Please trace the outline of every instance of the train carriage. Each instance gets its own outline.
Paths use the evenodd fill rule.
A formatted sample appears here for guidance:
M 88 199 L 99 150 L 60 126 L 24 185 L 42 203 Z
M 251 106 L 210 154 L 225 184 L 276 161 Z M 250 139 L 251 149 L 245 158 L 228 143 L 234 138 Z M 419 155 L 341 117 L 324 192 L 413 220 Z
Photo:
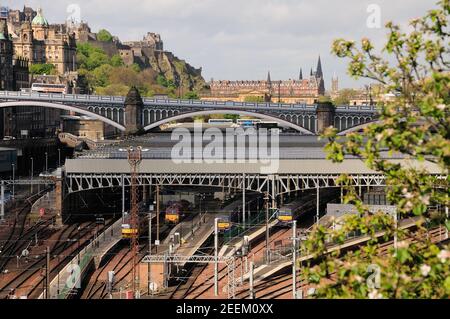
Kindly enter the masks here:
M 176 224 L 180 222 L 184 217 L 186 213 L 190 208 L 192 204 L 185 200 L 180 200 L 182 201 L 173 202 L 169 202 L 167 207 L 165 211 L 165 221 L 168 223 L 172 224 Z
M 304 203 L 303 201 L 299 199 L 287 204 L 286 204 L 279 208 L 277 215 L 277 217 L 280 226 L 287 226 L 289 225 L 298 217 L 304 212 Z

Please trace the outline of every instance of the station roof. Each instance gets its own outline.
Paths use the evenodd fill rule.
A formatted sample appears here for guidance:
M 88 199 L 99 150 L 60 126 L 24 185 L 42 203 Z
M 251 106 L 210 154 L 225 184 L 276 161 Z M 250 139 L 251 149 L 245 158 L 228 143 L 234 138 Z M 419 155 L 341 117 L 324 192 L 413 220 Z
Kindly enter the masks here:
M 148 134 L 143 136 L 131 138 L 111 145 L 106 145 L 93 151 L 86 151 L 76 158 L 66 160 L 66 173 L 88 173 L 97 174 L 120 173 L 129 174 L 130 166 L 127 160 L 127 149 L 130 145 L 134 147 L 143 146 L 142 159 L 138 172 L 152 174 L 163 173 L 218 173 L 242 173 L 257 174 L 268 171 L 263 168 L 272 164 L 274 168 L 273 174 L 340 174 L 344 173 L 363 174 L 373 174 L 377 172 L 368 169 L 362 160 L 348 155 L 343 163 L 338 164 L 326 159 L 326 154 L 323 148 L 326 142 L 315 136 L 280 135 L 277 161 L 268 161 L 272 156 L 258 156 L 261 160 L 249 160 L 248 145 L 244 147 L 234 148 L 235 155 L 232 161 L 213 161 L 212 157 L 205 154 L 205 149 L 198 145 L 192 148 L 191 160 L 182 162 L 174 160 L 172 155 L 173 147 L 178 141 L 171 141 L 171 134 Z M 430 162 L 419 162 L 405 159 L 400 154 L 391 156 L 384 152 L 381 156 L 396 162 L 402 162 L 406 165 L 418 165 L 424 168 L 432 174 L 442 174 L 440 167 Z M 245 160 L 237 160 L 236 153 L 245 149 Z M 229 155 L 230 148 L 223 153 L 221 158 L 226 159 Z M 203 141 L 203 145 L 210 143 Z

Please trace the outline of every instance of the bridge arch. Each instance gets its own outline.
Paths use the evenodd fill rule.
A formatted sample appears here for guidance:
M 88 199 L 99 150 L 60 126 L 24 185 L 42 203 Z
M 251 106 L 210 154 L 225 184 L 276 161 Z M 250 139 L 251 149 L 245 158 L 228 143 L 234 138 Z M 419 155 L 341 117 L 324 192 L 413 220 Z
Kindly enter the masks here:
M 240 110 L 236 110 L 216 109 L 217 110 L 198 111 L 190 112 L 181 114 L 163 119 L 156 122 L 148 125 L 144 127 L 144 130 L 147 131 L 169 122 L 179 120 L 196 116 L 208 115 L 221 114 L 231 114 L 247 116 L 252 116 L 257 118 L 261 118 L 267 120 L 271 120 L 283 125 L 304 133 L 308 135 L 314 135 L 314 133 L 300 126 L 277 117 L 265 114 L 247 111 Z
M 338 133 L 338 135 L 345 135 L 352 132 L 356 132 L 361 130 L 367 127 L 372 124 L 376 123 L 380 123 L 381 121 L 376 120 L 372 120 L 372 121 L 367 122 L 351 127 L 344 130 Z
M 81 114 L 92 117 L 112 126 L 122 131 L 125 131 L 125 127 L 122 125 L 113 121 L 113 120 L 107 118 L 101 115 L 88 110 L 79 108 L 72 106 L 62 104 L 46 102 L 29 101 L 23 102 L 19 102 L 0 102 L 0 108 L 15 107 L 27 106 L 38 107 L 44 107 L 48 108 L 59 109 L 73 112 Z

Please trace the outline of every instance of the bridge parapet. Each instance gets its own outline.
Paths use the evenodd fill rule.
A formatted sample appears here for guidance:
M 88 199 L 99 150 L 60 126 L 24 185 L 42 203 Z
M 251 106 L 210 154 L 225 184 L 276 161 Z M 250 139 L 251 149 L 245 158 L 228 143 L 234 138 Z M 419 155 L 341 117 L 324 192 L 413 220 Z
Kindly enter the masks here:
M 0 107 L 26 106 L 29 101 L 31 106 L 39 106 L 63 109 L 76 112 L 96 118 L 123 131 L 132 126 L 131 131 L 138 132 L 141 126 L 147 129 L 151 129 L 177 119 L 195 116 L 205 112 L 226 113 L 231 111 L 244 116 L 252 116 L 279 122 L 282 126 L 287 126 L 308 134 L 314 134 L 319 132 L 318 105 L 273 103 L 234 102 L 230 101 L 186 100 L 148 98 L 142 99 L 135 111 L 133 107 L 129 107 L 127 112 L 125 97 L 115 96 L 82 95 L 70 94 L 52 94 L 32 92 L 22 92 L 0 91 Z M 340 105 L 335 108 L 334 117 L 331 122 L 340 132 L 377 119 L 377 106 L 362 106 Z

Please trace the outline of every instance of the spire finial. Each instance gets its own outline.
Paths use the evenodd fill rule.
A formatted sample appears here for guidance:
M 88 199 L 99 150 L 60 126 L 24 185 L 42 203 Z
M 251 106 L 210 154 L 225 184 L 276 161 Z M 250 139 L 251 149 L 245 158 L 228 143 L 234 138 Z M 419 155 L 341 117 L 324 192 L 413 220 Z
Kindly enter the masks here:
M 316 77 L 323 77 L 322 67 L 321 62 L 320 53 L 318 59 L 316 74 Z

